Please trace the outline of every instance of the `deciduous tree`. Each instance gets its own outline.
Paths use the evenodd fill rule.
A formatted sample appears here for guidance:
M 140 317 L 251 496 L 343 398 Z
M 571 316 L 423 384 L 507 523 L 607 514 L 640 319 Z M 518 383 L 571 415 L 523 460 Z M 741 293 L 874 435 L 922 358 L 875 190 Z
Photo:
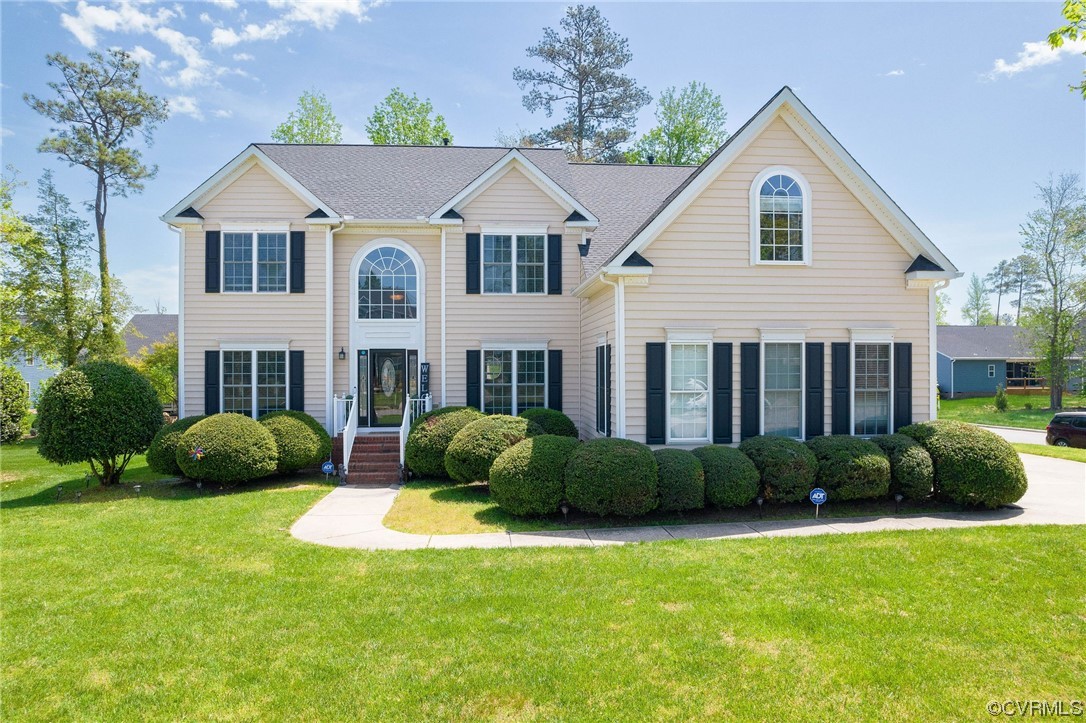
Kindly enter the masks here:
M 453 139 L 443 115 L 434 113 L 433 105 L 428 98 L 420 100 L 415 93 L 408 97 L 398 86 L 375 108 L 373 114 L 367 119 L 366 131 L 372 143 L 381 145 L 392 144 L 415 145 L 441 145 L 446 139 L 451 143 Z
M 1061 48 L 1065 41 L 1075 41 L 1086 37 L 1086 0 L 1065 0 L 1062 11 L 1066 23 L 1052 32 L 1048 37 L 1048 43 L 1053 48 Z M 1080 83 L 1069 87 L 1072 91 L 1078 90 L 1086 100 L 1086 78 Z M 1086 71 L 1084 71 L 1084 79 L 1086 76 Z
M 666 88 L 658 99 L 655 114 L 657 125 L 638 141 L 626 158 L 632 163 L 646 163 L 651 156 L 656 163 L 680 165 L 696 165 L 701 163 L 728 139 L 725 127 L 727 115 L 719 95 L 714 93 L 704 83 L 692 82 L 680 90 L 675 87 Z
M 305 91 L 299 97 L 296 109 L 290 112 L 286 120 L 275 128 L 272 134 L 272 139 L 279 143 L 294 144 L 336 144 L 342 141 L 342 124 L 338 122 L 329 102 L 323 93 L 316 91 Z
M 962 309 L 963 316 L 968 323 L 975 326 L 985 326 L 994 324 L 994 317 L 992 313 L 988 290 L 984 283 L 978 275 L 974 273 L 970 278 L 967 300 Z

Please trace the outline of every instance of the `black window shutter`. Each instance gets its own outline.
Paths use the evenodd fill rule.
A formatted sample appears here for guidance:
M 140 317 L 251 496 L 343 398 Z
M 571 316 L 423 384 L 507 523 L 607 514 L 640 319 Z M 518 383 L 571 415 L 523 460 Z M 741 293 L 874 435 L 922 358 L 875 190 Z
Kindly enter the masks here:
M 290 350 L 289 355 L 289 396 L 288 409 L 296 411 L 304 411 L 304 350 Z
M 606 347 L 604 369 L 605 376 L 606 398 L 605 414 L 606 424 L 606 434 L 609 438 L 612 434 L 611 419 L 611 406 L 612 402 L 611 379 L 611 346 L 609 343 Z
M 547 406 L 551 409 L 558 411 L 562 411 L 563 380 L 562 382 L 562 350 L 548 350 L 547 357 L 547 375 L 548 383 L 547 398 L 548 402 Z
M 291 231 L 290 236 L 290 293 L 305 293 L 305 247 L 306 233 L 302 231 Z
M 595 360 L 595 425 L 596 431 L 601 433 L 606 430 L 606 419 L 604 407 L 606 396 L 604 389 L 605 379 L 604 367 L 605 359 L 605 347 L 601 345 L 596 347 Z
M 806 438 L 810 439 L 824 434 L 824 343 L 818 342 L 806 343 L 806 400 Z
M 468 349 L 466 353 L 466 405 L 477 409 L 481 409 L 481 377 L 482 373 L 481 364 L 481 351 Z
M 547 293 L 551 295 L 560 295 L 562 291 L 562 242 L 563 236 L 560 234 L 551 234 L 547 236 Z
M 205 236 L 205 293 L 220 293 L 221 231 L 206 231 Z
M 204 414 L 208 415 L 220 413 L 220 352 L 216 350 L 205 350 L 204 375 L 205 379 L 204 390 Z
M 468 233 L 466 236 L 466 294 L 480 294 L 481 287 L 480 282 L 480 255 L 481 235 L 478 233 Z
M 714 444 L 731 444 L 733 435 L 732 426 L 732 404 L 733 400 L 732 381 L 732 343 L 713 343 L 713 425 L 712 440 Z
M 912 421 L 912 343 L 906 342 L 894 344 L 894 413 L 893 428 L 895 432 L 901 427 L 910 425 Z
M 831 346 L 831 381 L 832 385 L 831 414 L 831 434 L 851 434 L 850 423 L 851 412 L 849 399 L 850 381 L 850 344 L 846 342 L 834 342 Z
M 760 344 L 755 342 L 741 343 L 740 355 L 741 427 L 740 434 L 742 440 L 759 435 L 761 422 L 759 399 L 760 353 Z
M 646 378 L 647 396 L 646 419 L 646 444 L 664 444 L 666 440 L 665 426 L 666 412 L 665 401 L 666 379 L 666 344 L 659 342 L 647 342 L 646 347 Z

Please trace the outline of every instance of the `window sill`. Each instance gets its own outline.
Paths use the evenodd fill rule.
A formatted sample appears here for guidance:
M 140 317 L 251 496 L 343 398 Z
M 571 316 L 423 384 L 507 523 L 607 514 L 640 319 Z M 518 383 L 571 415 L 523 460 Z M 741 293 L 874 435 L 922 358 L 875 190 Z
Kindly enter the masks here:
M 754 266 L 811 266 L 810 262 L 806 261 L 770 261 L 758 260 L 753 263 Z

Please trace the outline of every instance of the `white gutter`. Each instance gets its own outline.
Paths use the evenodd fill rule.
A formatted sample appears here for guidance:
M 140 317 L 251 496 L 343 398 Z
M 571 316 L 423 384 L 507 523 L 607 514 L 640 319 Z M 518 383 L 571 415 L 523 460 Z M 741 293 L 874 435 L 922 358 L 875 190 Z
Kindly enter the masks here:
M 617 282 L 608 281 L 602 272 L 598 277 L 599 281 L 615 288 L 615 329 L 616 345 L 618 353 L 616 357 L 616 412 L 617 422 L 616 437 L 621 438 L 626 438 L 626 404 L 625 359 L 624 298 L 624 277 L 619 276 Z
M 446 406 L 445 394 L 447 389 L 446 372 L 446 227 L 442 225 L 441 230 L 441 319 L 440 328 L 441 382 L 442 390 L 440 400 L 441 406 Z
M 334 386 L 333 382 L 334 368 L 334 342 L 333 333 L 334 293 L 333 248 L 334 234 L 343 229 L 345 224 L 341 221 L 336 227 L 328 226 L 326 232 L 325 255 L 326 270 L 325 274 L 326 288 L 326 321 L 325 325 L 326 343 L 326 386 L 325 397 L 327 406 L 326 413 L 326 426 L 330 434 L 336 434 L 334 418 L 335 406 L 333 402 Z
M 183 418 L 185 414 L 185 359 L 184 336 L 185 323 L 184 312 L 184 291 L 185 275 L 184 240 L 185 228 L 169 224 L 169 228 L 178 234 L 179 248 L 179 268 L 178 275 L 179 279 L 178 314 L 178 329 L 177 333 L 178 353 L 177 402 L 178 418 Z

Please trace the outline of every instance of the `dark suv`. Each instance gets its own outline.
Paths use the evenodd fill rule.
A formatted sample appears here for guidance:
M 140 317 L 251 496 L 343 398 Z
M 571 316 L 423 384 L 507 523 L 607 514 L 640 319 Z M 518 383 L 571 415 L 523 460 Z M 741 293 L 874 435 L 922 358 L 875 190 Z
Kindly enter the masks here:
M 1056 446 L 1086 448 L 1086 412 L 1057 413 L 1046 428 L 1046 440 L 1047 444 Z

